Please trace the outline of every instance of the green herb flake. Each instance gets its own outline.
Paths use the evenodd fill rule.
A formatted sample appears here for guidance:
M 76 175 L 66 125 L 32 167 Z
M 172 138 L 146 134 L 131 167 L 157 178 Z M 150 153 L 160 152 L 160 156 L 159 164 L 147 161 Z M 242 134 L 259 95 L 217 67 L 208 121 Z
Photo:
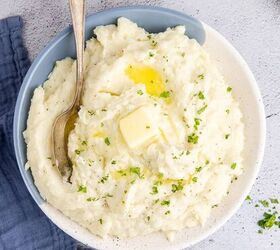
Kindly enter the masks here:
M 252 199 L 248 194 L 245 199 L 247 201 L 251 201 Z
M 270 198 L 270 202 L 274 204 L 279 204 L 279 200 L 275 198 Z
M 98 220 L 101 225 L 103 224 L 103 221 L 101 217 L 99 220 Z
M 280 221 L 275 221 L 274 224 L 280 228 Z M 279 216 L 278 219 L 280 219 Z
M 80 143 L 82 144 L 80 145 L 87 146 L 87 142 L 85 140 Z
M 199 99 L 204 100 L 205 98 L 205 97 L 202 91 L 198 91 L 200 92 L 197 94 Z
M 264 229 L 268 228 L 267 229 L 271 228 L 274 224 L 276 220 L 276 216 L 274 214 L 270 214 L 265 212 L 263 215 L 263 219 L 258 221 L 258 225 L 262 228 Z
M 156 42 L 158 41 L 152 40 L 151 43 L 152 46 L 155 47 L 156 47 L 158 43 Z
M 79 186 L 77 191 L 83 193 L 87 193 L 87 187 L 83 185 L 81 185 Z
M 198 130 L 198 127 L 200 124 L 201 119 L 198 118 L 194 118 L 194 129 L 197 130 Z
M 231 134 L 225 134 L 225 139 L 228 139 L 230 135 Z
M 170 91 L 163 91 L 160 95 L 160 97 L 165 98 L 171 97 L 170 96 Z
M 263 234 L 263 232 L 260 228 L 257 232 L 259 233 L 257 234 Z
M 165 206 L 165 205 L 168 206 L 170 205 L 170 201 L 168 200 L 163 200 L 160 204 L 160 205 Z
M 232 91 L 232 87 L 227 87 L 227 92 L 231 92 Z
M 142 179 L 142 178 L 145 176 L 141 175 L 141 171 L 139 167 L 130 167 L 129 170 L 129 172 L 137 175 L 138 177 Z
M 206 103 L 204 106 L 197 111 L 197 115 L 198 113 L 199 115 L 203 113 L 206 109 L 208 106 Z
M 195 169 L 195 170 L 197 173 L 201 171 L 202 169 L 202 167 L 200 166 L 196 168 Z
M 88 159 L 88 165 L 91 167 L 93 165 L 94 161 L 90 159 Z
M 110 141 L 108 137 L 107 136 L 104 140 L 105 143 L 108 147 L 110 145 Z
M 91 202 L 93 202 L 99 200 L 99 198 L 94 197 L 90 197 L 86 199 L 86 201 Z
M 197 76 L 198 79 L 203 80 L 204 78 L 204 74 L 201 74 Z
M 235 170 L 234 169 L 236 168 L 237 164 L 236 163 L 232 163 L 231 165 L 231 169 Z
M 147 221 L 150 221 L 150 216 L 147 216 Z
M 227 108 L 225 112 L 228 114 L 230 113 L 230 110 L 228 109 Z
M 152 36 L 150 35 L 152 34 L 148 34 L 147 37 L 149 40 L 150 40 Z
M 137 93 L 139 95 L 143 95 L 143 91 L 142 90 L 138 90 Z
M 108 179 L 109 176 L 107 175 L 105 176 L 103 176 L 100 181 L 100 182 L 104 184 Z
M 113 196 L 114 195 L 108 193 L 106 194 L 103 196 L 102 195 L 102 199 L 108 198 L 112 198 Z
M 171 189 L 173 193 L 177 192 L 178 191 L 183 190 L 184 187 L 182 181 L 178 181 L 177 186 L 176 184 L 172 184 L 172 188 Z
M 77 149 L 76 148 L 75 153 L 78 155 L 80 155 L 81 151 Z
M 154 204 L 157 204 L 159 201 L 159 199 L 156 199 L 154 202 Z
M 194 133 L 192 133 L 192 134 L 188 136 L 188 143 L 197 144 L 198 142 L 199 136 L 198 136 Z
M 169 210 L 165 212 L 165 216 L 166 215 L 170 214 L 170 210 Z
M 152 194 L 153 195 L 158 193 L 158 189 L 157 186 L 153 186 L 152 189 L 151 195 Z
M 127 175 L 125 171 L 123 170 L 119 170 L 116 172 L 122 176 L 126 176 Z
M 149 57 L 153 57 L 155 55 L 151 52 L 149 52 Z
M 91 115 L 91 116 L 95 115 L 95 111 L 88 110 L 89 115 Z
M 192 179 L 192 182 L 196 183 L 198 179 L 195 175 L 194 177 L 192 177 L 191 181 Z
M 114 160 L 110 162 L 112 163 L 110 164 L 115 165 L 116 163 L 116 161 Z
M 140 178 L 140 168 L 138 167 L 130 167 L 129 171 L 131 172 L 129 173 L 133 173 L 139 176 Z
M 269 202 L 266 200 L 259 200 L 259 204 L 260 203 L 265 207 L 269 207 Z

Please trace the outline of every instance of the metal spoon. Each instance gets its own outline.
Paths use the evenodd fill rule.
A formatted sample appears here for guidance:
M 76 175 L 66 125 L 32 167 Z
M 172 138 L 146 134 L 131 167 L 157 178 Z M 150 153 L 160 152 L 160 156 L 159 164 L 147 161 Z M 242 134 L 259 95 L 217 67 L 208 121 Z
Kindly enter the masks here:
M 68 138 L 70 131 L 74 128 L 74 124 L 77 117 L 80 105 L 82 92 L 83 88 L 83 63 L 84 41 L 84 31 L 85 9 L 85 0 L 69 0 L 71 14 L 75 39 L 77 59 L 76 70 L 76 88 L 74 98 L 70 106 L 62 113 L 56 118 L 52 128 L 51 140 L 52 152 L 52 159 L 53 163 L 57 166 L 60 173 L 63 178 L 69 182 L 72 174 L 72 164 L 68 156 Z

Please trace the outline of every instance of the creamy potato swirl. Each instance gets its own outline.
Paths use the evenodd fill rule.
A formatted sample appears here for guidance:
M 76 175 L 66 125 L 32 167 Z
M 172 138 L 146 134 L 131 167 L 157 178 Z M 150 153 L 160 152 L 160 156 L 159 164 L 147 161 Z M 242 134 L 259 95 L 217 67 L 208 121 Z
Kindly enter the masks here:
M 28 148 L 27 152 L 28 160 L 35 182 L 43 198 L 70 218 L 97 235 L 103 237 L 110 236 L 129 237 L 163 231 L 171 240 L 177 230 L 204 224 L 209 216 L 212 208 L 218 205 L 227 194 L 231 182 L 243 172 L 242 155 L 244 139 L 242 117 L 237 101 L 232 97 L 232 89 L 218 70 L 206 51 L 194 40 L 185 36 L 185 27 L 179 26 L 158 34 L 150 34 L 132 22 L 124 18 L 119 18 L 117 25 L 98 26 L 94 31 L 96 37 L 87 41 L 85 53 L 85 87 L 79 116 L 69 138 L 69 156 L 73 163 L 72 183 L 64 183 L 50 159 L 51 151 L 50 139 L 51 127 L 56 116 L 67 107 L 73 97 L 75 78 L 75 61 L 69 58 L 58 61 L 48 79 L 43 85 L 35 89 L 29 114 L 27 129 L 24 134 Z

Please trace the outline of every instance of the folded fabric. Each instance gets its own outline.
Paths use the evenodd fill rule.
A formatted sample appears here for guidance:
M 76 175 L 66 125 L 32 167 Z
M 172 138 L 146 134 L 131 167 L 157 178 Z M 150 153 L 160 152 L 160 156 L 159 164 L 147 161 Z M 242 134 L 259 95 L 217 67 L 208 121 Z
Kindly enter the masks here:
M 30 64 L 28 58 L 27 52 L 24 47 L 21 35 L 22 21 L 20 17 L 14 16 L 0 21 L 0 249 L 20 249 L 24 250 L 37 249 L 71 249 L 84 248 L 77 242 L 58 228 L 46 217 L 33 200 L 24 184 L 17 166 L 13 147 L 12 136 L 12 131 L 13 113 L 17 95 L 21 84 Z

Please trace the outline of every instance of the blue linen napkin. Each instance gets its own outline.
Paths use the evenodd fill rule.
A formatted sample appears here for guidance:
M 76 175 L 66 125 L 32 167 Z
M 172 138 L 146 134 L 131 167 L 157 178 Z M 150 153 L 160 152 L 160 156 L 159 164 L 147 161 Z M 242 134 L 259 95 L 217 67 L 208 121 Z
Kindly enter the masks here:
M 16 16 L 0 20 L 0 249 L 20 249 L 24 250 L 37 249 L 76 249 L 83 248 L 81 244 L 77 242 L 58 228 L 46 217 L 33 200 L 26 187 L 22 179 L 16 163 L 12 139 L 12 128 L 14 108 L 18 92 L 21 84 L 30 64 L 27 53 L 24 47 L 21 35 L 22 21 L 20 17 Z

